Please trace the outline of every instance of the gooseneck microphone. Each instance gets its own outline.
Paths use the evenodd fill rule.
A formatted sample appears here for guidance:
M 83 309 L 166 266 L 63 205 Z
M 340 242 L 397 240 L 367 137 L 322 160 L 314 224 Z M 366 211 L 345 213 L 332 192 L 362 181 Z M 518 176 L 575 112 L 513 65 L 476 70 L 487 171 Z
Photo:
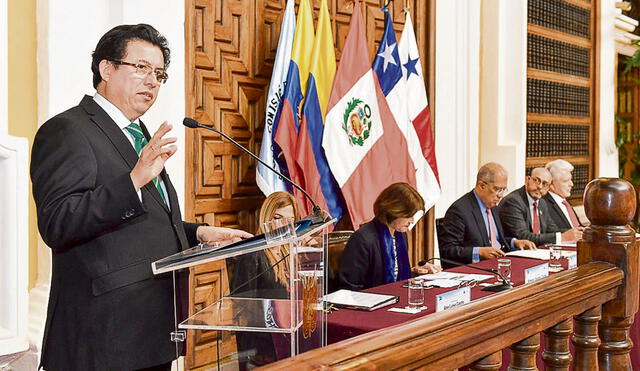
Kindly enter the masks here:
M 313 206 L 313 213 L 302 219 L 309 219 L 314 224 L 321 223 L 325 220 L 323 211 L 320 208 L 307 192 L 301 187 L 290 179 L 269 165 L 249 150 L 221 131 L 215 128 L 199 124 L 194 118 L 185 117 L 183 121 L 183 125 L 190 128 L 200 128 L 212 131 L 220 135 L 239 148 L 273 172 L 284 179 L 294 187 L 302 192 L 306 198 L 310 201 Z
M 498 275 L 502 282 L 498 284 L 489 286 L 482 288 L 482 291 L 498 292 L 506 290 L 513 288 L 512 284 L 499 272 L 495 269 L 480 268 L 480 267 L 470 265 L 442 258 L 434 258 L 436 257 L 428 259 L 419 261 L 418 264 L 420 266 L 424 266 L 427 262 L 435 260 L 440 260 L 440 261 L 459 266 L 463 266 L 474 269 Z

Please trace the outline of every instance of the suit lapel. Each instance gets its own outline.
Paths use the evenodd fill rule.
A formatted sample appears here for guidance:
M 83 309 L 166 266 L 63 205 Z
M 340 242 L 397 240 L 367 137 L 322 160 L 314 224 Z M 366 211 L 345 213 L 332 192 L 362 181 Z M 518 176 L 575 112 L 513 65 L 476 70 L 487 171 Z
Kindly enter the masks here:
M 132 170 L 138 160 L 138 156 L 133 147 L 122 131 L 118 126 L 98 104 L 94 101 L 92 97 L 85 95 L 80 104 L 85 110 L 91 118 L 91 119 L 105 134 Z
M 504 236 L 499 215 L 499 211 L 497 206 L 492 208 L 491 207 L 492 214 L 496 227 L 496 228 L 498 235 L 498 241 L 501 245 L 502 246 L 506 246 L 506 240 Z
M 556 202 L 554 198 L 549 194 L 548 194 L 544 197 L 546 197 L 548 202 L 546 203 L 551 206 L 550 207 L 557 215 L 557 219 L 561 220 L 562 221 L 564 225 L 563 226 L 559 226 L 557 227 L 568 228 L 572 228 L 571 222 L 567 219 L 564 213 L 560 208 L 560 207 Z
M 487 231 L 487 227 L 484 220 L 481 210 L 479 206 L 475 195 L 472 190 L 469 194 L 468 201 L 470 204 L 470 209 L 474 218 L 476 222 L 476 226 L 477 226 L 482 237 L 483 246 L 489 246 L 490 244 L 489 237 Z
M 533 230 L 532 225 L 531 215 L 528 197 L 527 198 L 526 189 L 523 187 L 519 189 L 519 194 L 525 207 L 526 213 L 525 218 L 528 224 L 529 230 Z

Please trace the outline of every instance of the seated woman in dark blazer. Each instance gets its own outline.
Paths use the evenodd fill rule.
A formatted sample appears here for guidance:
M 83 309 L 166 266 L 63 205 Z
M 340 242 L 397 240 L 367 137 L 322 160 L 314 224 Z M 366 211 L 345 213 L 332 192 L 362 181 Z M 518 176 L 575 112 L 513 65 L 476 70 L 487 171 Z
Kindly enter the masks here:
M 407 248 L 407 229 L 413 222 L 413 217 L 417 211 L 424 209 L 424 201 L 420 194 L 410 185 L 406 183 L 395 183 L 383 190 L 373 204 L 375 219 L 363 225 L 351 236 L 346 245 L 342 256 L 339 275 L 341 288 L 353 290 L 360 290 L 384 284 L 409 279 L 412 272 L 418 274 L 432 273 L 440 271 L 439 267 L 428 263 L 423 266 L 410 267 Z

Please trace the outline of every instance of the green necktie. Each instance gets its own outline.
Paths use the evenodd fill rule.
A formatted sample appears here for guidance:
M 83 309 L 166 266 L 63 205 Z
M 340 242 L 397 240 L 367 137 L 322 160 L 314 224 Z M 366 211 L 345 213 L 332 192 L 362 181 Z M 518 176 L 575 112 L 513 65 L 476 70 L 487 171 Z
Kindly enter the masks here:
M 147 145 L 148 143 L 147 139 L 146 139 L 140 126 L 136 123 L 132 123 L 125 128 L 134 138 L 134 147 L 137 154 L 139 155 L 143 147 Z M 159 180 L 159 177 L 155 177 L 152 181 L 159 193 L 164 202 L 167 203 L 167 201 Z

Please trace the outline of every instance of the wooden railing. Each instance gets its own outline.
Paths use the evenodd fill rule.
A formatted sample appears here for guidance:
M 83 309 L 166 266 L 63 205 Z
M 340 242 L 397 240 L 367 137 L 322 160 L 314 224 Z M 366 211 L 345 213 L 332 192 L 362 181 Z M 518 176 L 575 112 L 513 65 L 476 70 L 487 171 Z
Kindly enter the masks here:
M 321 370 L 328 369 L 388 370 L 401 369 L 449 370 L 470 364 L 470 370 L 498 370 L 501 366 L 503 348 L 511 348 L 510 370 L 536 370 L 536 354 L 540 346 L 540 332 L 545 332 L 545 344 L 542 356 L 547 370 L 567 370 L 571 362 L 575 370 L 631 370 L 629 354 L 632 344 L 629 338 L 629 328 L 638 306 L 639 275 L 638 266 L 639 253 L 634 230 L 628 226 L 635 212 L 635 192 L 628 182 L 617 179 L 595 179 L 585 189 L 585 210 L 592 224 L 586 231 L 578 246 L 578 268 L 552 275 L 546 279 L 478 300 L 464 306 L 429 315 L 414 321 L 368 333 L 268 365 L 265 369 Z M 569 351 L 569 337 L 575 348 L 575 360 Z

